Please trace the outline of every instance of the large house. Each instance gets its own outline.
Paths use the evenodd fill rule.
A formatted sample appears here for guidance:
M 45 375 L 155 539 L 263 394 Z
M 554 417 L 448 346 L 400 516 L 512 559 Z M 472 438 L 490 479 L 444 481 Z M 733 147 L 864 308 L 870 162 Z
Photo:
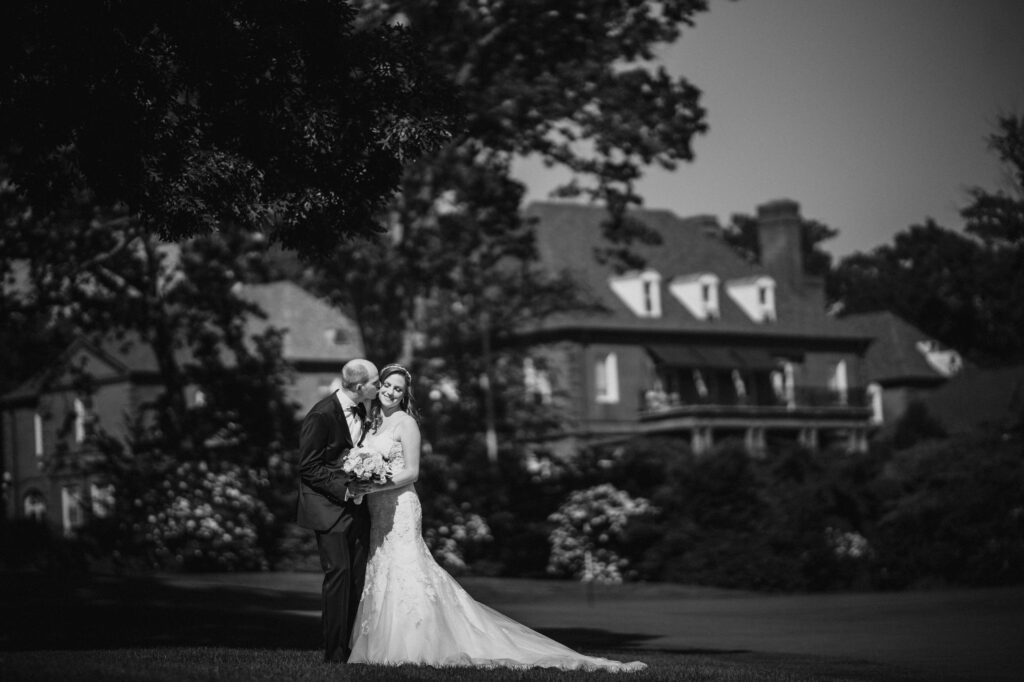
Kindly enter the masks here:
M 554 316 L 521 335 L 531 350 L 525 371 L 528 384 L 568 415 L 568 427 L 552 445 L 555 449 L 581 442 L 610 442 L 644 434 L 677 434 L 689 437 L 694 451 L 703 452 L 724 437 L 741 437 L 752 454 L 764 451 L 770 439 L 791 439 L 813 448 L 836 444 L 850 451 L 863 451 L 873 415 L 866 389 L 865 357 L 872 338 L 826 314 L 822 281 L 805 275 L 800 248 L 801 219 L 797 203 L 784 199 L 758 207 L 761 265 L 748 263 L 721 239 L 721 229 L 713 217 L 680 218 L 667 211 L 639 210 L 633 215 L 662 236 L 659 246 L 638 245 L 633 248 L 647 262 L 643 270 L 620 272 L 594 258 L 594 249 L 601 246 L 603 209 L 568 203 L 537 203 L 527 209 L 534 220 L 541 263 L 553 271 L 568 271 L 602 309 Z
M 86 424 L 93 419 L 115 436 L 126 436 L 126 415 L 134 413 L 162 390 L 158 382 L 156 360 L 150 347 L 137 341 L 109 338 L 97 343 L 80 340 L 71 345 L 52 369 L 41 372 L 0 399 L 0 438 L 8 517 L 33 517 L 46 520 L 69 532 L 84 520 L 84 510 L 91 507 L 99 513 L 109 501 L 110 491 L 97 487 L 87 465 L 93 455 L 86 447 Z M 246 323 L 250 334 L 262 333 L 268 325 L 284 329 L 283 356 L 295 371 L 287 396 L 300 412 L 334 389 L 343 362 L 363 355 L 363 343 L 357 326 L 345 315 L 289 281 L 268 284 L 243 286 L 238 294 L 261 307 L 267 319 L 251 318 Z M 45 465 L 59 448 L 68 452 L 75 465 L 56 470 Z M 83 372 L 90 375 L 95 391 L 87 397 L 77 393 L 74 375 Z M 203 399 L 194 387 L 187 390 L 189 402 Z

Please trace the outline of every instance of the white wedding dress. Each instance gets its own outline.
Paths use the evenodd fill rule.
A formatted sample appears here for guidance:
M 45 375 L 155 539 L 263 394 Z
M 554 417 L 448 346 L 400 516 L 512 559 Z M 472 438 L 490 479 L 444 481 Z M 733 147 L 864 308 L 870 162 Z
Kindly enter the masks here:
M 352 635 L 350 663 L 369 663 L 390 665 L 411 664 L 441 666 L 508 667 L 513 668 L 550 667 L 568 670 L 638 671 L 647 668 L 643 662 L 623 663 L 608 659 L 582 655 L 472 599 L 454 579 L 436 563 L 422 537 L 420 500 L 412 484 L 400 488 L 365 496 L 371 516 L 371 543 L 364 587 Z M 390 433 L 370 434 L 365 445 L 390 454 L 393 467 L 399 471 L 404 464 L 400 445 Z

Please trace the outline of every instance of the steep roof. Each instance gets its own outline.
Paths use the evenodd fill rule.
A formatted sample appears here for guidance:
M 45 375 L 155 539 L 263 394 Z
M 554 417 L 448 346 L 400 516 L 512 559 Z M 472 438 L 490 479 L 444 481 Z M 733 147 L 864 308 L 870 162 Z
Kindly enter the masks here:
M 855 314 L 839 318 L 839 323 L 853 330 L 868 335 L 874 339 L 865 356 L 867 377 L 868 381 L 884 385 L 898 383 L 922 383 L 937 384 L 945 381 L 946 377 L 929 363 L 917 347 L 919 342 L 932 340 L 926 334 L 892 312 L 882 311 L 870 313 Z
M 763 267 L 746 262 L 718 236 L 720 229 L 714 217 L 702 216 L 683 219 L 666 210 L 639 209 L 633 212 L 633 216 L 661 235 L 663 244 L 654 246 L 638 244 L 631 248 L 662 276 L 662 316 L 657 318 L 641 318 L 632 313 L 607 285 L 614 269 L 596 262 L 593 249 L 604 245 L 600 226 L 608 217 L 604 208 L 568 203 L 540 202 L 527 207 L 526 216 L 535 219 L 538 251 L 542 263 L 555 272 L 569 270 L 607 312 L 594 314 L 576 313 L 553 317 L 541 326 L 549 328 L 613 329 L 658 332 L 682 332 L 711 335 L 724 334 L 757 337 L 806 337 L 842 339 L 867 343 L 856 331 L 838 324 L 824 312 L 823 301 L 804 292 L 793 291 L 786 282 L 776 280 L 776 322 L 756 323 L 723 291 L 725 283 L 773 274 Z M 673 278 L 691 276 L 700 273 L 713 273 L 721 279 L 723 290 L 719 296 L 720 318 L 715 320 L 701 320 L 692 315 L 666 288 Z
M 270 326 L 286 329 L 283 351 L 284 358 L 289 361 L 337 361 L 341 363 L 364 354 L 363 342 L 358 328 L 352 320 L 330 304 L 316 297 L 289 280 L 266 284 L 246 285 L 240 289 L 239 295 L 249 301 L 257 304 L 268 316 L 267 320 L 253 319 L 248 324 L 250 333 L 260 333 Z
M 258 334 L 272 326 L 285 329 L 283 344 L 283 358 L 289 362 L 336 362 L 339 368 L 343 362 L 363 355 L 362 338 L 353 321 L 338 310 L 288 280 L 266 284 L 244 285 L 238 292 L 239 296 L 259 306 L 267 315 L 266 319 L 250 318 L 247 323 L 248 334 Z M 94 344 L 84 340 L 75 341 L 62 355 L 63 360 L 54 365 L 61 368 L 68 361 L 80 356 L 92 364 L 99 363 L 106 365 L 106 373 L 127 378 L 132 374 L 152 374 L 158 371 L 157 361 L 150 345 L 142 342 L 134 332 L 119 338 L 108 336 Z M 8 403 L 36 396 L 59 377 L 49 370 L 38 373 L 2 397 L 2 402 Z M 179 349 L 178 356 L 180 362 L 192 361 L 188 349 Z

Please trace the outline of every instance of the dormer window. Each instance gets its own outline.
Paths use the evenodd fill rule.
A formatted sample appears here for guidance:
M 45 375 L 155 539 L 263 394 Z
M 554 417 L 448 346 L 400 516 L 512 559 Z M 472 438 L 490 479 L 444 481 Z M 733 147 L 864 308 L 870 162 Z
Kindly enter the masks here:
M 729 295 L 753 322 L 764 323 L 776 321 L 775 281 L 769 276 L 757 276 L 726 282 L 726 290 Z
M 669 290 L 676 299 L 695 317 L 702 320 L 714 320 L 720 317 L 719 297 L 718 293 L 719 285 L 719 279 L 716 275 L 709 273 L 701 273 L 692 275 L 677 277 L 673 279 L 669 286 Z
M 661 317 L 662 311 L 660 292 L 662 276 L 657 272 L 649 269 L 642 272 L 632 272 L 616 277 L 611 278 L 609 283 L 612 290 L 632 312 L 639 317 L 654 318 Z
M 921 352 L 930 366 L 945 377 L 950 377 L 959 372 L 963 365 L 962 358 L 958 352 L 944 347 L 933 339 L 916 342 L 917 351 Z
M 349 342 L 348 335 L 345 330 L 338 328 L 324 330 L 324 334 L 325 338 L 328 343 L 334 345 L 344 345 Z

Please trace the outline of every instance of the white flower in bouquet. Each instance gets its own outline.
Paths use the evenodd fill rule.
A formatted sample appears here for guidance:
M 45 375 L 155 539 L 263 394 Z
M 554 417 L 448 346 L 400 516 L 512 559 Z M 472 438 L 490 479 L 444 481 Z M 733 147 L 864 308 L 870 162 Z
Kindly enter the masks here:
M 351 449 L 342 462 L 342 470 L 354 480 L 361 482 L 383 484 L 392 479 L 392 466 L 385 453 L 362 446 L 358 446 Z M 364 495 L 357 495 L 347 492 L 346 499 L 354 499 L 356 504 L 361 504 Z

